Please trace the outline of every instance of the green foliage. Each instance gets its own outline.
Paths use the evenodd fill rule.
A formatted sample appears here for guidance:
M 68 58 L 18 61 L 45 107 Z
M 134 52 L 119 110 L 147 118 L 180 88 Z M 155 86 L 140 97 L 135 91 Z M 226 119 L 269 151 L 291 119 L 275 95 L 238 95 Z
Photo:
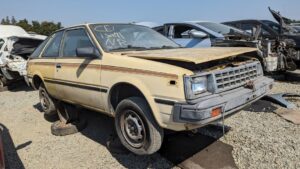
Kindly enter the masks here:
M 17 21 L 14 16 L 10 19 L 7 15 L 7 17 L 2 19 L 1 22 L 1 24 L 6 25 L 16 25 L 21 27 L 28 32 L 35 32 L 35 33 L 44 35 L 48 36 L 53 32 L 57 30 L 62 28 L 62 26 L 60 22 L 57 23 L 46 21 L 41 22 L 37 21 L 31 21 L 31 23 L 26 19 L 24 19 Z

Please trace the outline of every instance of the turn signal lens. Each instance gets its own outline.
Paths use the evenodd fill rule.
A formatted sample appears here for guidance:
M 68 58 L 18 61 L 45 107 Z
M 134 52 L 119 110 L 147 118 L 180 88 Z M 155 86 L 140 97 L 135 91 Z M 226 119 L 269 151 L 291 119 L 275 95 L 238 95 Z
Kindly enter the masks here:
M 211 117 L 215 117 L 220 115 L 222 112 L 222 111 L 221 107 L 220 107 L 213 109 L 211 112 Z

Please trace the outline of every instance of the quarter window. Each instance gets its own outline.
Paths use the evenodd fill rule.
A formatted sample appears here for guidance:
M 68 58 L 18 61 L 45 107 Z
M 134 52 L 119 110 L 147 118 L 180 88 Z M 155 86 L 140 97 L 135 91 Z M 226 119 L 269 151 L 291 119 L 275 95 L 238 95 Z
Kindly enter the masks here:
M 90 40 L 85 30 L 83 29 L 78 29 L 74 30 L 66 31 L 63 44 L 63 57 L 76 57 L 76 49 L 78 48 L 93 47 L 93 45 Z
M 51 38 L 52 40 L 49 44 L 45 50 L 44 55 L 43 53 L 43 57 L 57 57 L 59 56 L 59 52 L 61 41 L 63 34 L 63 32 L 57 32 L 59 33 L 55 33 Z
M 40 54 L 46 45 L 49 40 L 50 39 L 47 39 L 41 43 L 34 51 L 31 55 L 30 58 L 35 58 L 39 57 Z

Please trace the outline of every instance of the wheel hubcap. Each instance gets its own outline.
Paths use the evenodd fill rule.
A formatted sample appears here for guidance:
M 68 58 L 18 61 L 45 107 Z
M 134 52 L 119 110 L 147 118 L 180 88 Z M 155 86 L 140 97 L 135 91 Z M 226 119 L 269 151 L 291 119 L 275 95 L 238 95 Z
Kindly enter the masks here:
M 142 120 L 139 116 L 138 114 L 133 111 L 129 110 L 130 111 L 126 111 L 121 117 L 121 125 L 122 133 L 127 142 L 132 146 L 136 148 L 139 148 L 143 146 L 145 141 L 146 132 L 144 124 Z

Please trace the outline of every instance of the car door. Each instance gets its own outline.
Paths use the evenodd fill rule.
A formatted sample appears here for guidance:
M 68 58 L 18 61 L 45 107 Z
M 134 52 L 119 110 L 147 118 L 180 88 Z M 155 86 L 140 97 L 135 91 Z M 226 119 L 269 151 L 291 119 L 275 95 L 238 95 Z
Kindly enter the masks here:
M 191 26 L 187 24 L 174 24 L 170 25 L 167 26 L 169 26 L 168 33 L 168 37 L 174 41 L 178 44 L 184 47 L 192 48 L 207 47 L 211 47 L 211 42 L 209 38 L 194 38 L 190 36 L 189 32 L 194 30 L 198 31 L 202 31 L 196 28 Z
M 91 39 L 85 27 L 79 27 L 77 28 L 73 28 L 65 31 L 60 52 L 60 56 L 57 60 L 55 76 L 58 82 L 56 87 L 58 94 L 61 99 L 66 101 L 95 109 L 103 109 L 103 105 L 101 99 L 102 95 L 101 94 L 102 89 L 100 85 L 100 76 L 101 68 L 100 51 L 97 57 L 93 56 L 82 56 L 78 55 L 78 50 L 84 48 L 84 49 L 91 48 L 96 50 L 94 43 Z
M 40 58 L 32 58 L 34 59 L 30 62 L 35 68 L 35 70 L 38 70 L 38 75 L 42 77 L 44 82 L 44 84 L 49 94 L 54 97 L 57 97 L 57 92 L 55 86 L 55 71 L 56 59 L 59 55 L 59 51 L 63 35 L 63 31 L 59 31 L 50 36 L 48 40 L 44 41 L 36 50 L 37 52 L 43 49 L 43 46 L 46 45 L 46 46 L 41 55 Z M 35 51 L 32 55 L 32 56 L 37 55 Z M 36 73 L 34 72 L 27 72 L 30 73 Z

